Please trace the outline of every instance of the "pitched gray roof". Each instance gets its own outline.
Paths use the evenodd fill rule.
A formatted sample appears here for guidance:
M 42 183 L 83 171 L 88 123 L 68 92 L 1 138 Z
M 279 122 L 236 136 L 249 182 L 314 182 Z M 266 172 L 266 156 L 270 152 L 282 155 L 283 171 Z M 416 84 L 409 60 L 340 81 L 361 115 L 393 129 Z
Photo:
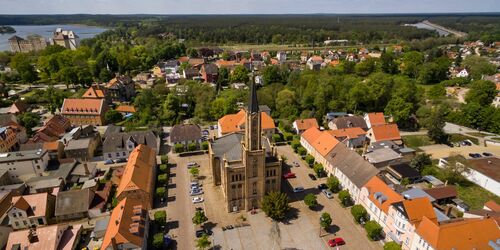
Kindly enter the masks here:
M 353 183 L 359 188 L 363 187 L 371 178 L 379 173 L 379 170 L 369 163 L 363 159 L 363 157 L 358 154 L 354 151 L 349 149 L 343 144 L 338 144 L 326 157 L 329 162 L 335 167 L 343 173 Z
M 55 212 L 55 216 L 58 216 L 72 214 L 85 212 L 89 210 L 94 193 L 89 189 L 84 189 L 82 190 L 73 190 L 61 192 L 58 193 L 56 200 Z
M 216 140 L 211 144 L 215 157 L 223 158 L 225 156 L 228 161 L 234 161 L 242 159 L 242 154 L 241 141 L 244 135 L 241 133 L 233 133 L 231 134 L 225 135 L 221 137 Z
M 337 129 L 341 129 L 353 127 L 359 127 L 366 130 L 367 129 L 367 125 L 363 117 L 354 115 L 356 116 L 347 116 L 335 118 L 332 122 L 337 126 Z
M 143 144 L 148 146 L 156 150 L 157 150 L 158 137 L 153 131 L 149 130 L 150 131 L 136 131 L 125 133 L 126 132 L 116 133 L 111 133 L 106 136 L 103 143 L 103 152 L 113 152 L 117 151 L 117 149 L 121 148 L 125 148 L 127 140 L 130 138 L 137 144 Z
M 173 126 L 170 132 L 170 139 L 171 143 L 176 143 L 188 141 L 193 141 L 200 140 L 202 136 L 201 135 L 201 130 L 199 126 L 195 124 L 179 124 Z

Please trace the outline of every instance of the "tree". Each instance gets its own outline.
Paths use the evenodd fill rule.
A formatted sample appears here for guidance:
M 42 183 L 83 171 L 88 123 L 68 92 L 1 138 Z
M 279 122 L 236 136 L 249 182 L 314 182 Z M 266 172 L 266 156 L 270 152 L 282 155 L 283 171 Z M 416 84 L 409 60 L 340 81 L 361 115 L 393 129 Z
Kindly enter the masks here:
M 34 132 L 31 130 L 35 127 L 40 123 L 40 117 L 38 114 L 30 112 L 27 112 L 20 114 L 18 117 L 19 120 L 21 125 L 26 128 L 26 131 L 28 135 L 29 136 L 33 135 Z
M 244 66 L 240 65 L 236 67 L 235 67 L 230 77 L 230 82 L 235 83 L 247 83 L 249 80 L 249 75 L 248 77 L 249 72 L 248 71 Z
M 386 243 L 385 242 L 383 249 L 386 250 L 400 250 L 402 249 L 400 244 L 397 243 L 393 241 L 391 241 Z
M 159 176 L 158 174 L 157 181 L 160 185 L 162 185 L 166 184 L 168 177 L 168 175 L 166 174 L 160 174 Z
M 306 154 L 307 152 L 307 151 L 304 147 L 300 146 L 297 150 L 297 153 L 302 156 Z
M 342 205 L 345 207 L 349 206 L 351 203 L 351 196 L 348 190 L 343 190 L 339 192 L 338 197 Z
M 160 172 L 163 173 L 167 173 L 168 169 L 167 165 L 165 164 L 161 164 L 159 167 Z
M 211 245 L 211 243 L 208 237 L 208 235 L 204 234 L 198 239 L 197 238 L 196 244 L 196 248 L 199 249 L 203 250 L 207 248 Z
M 266 215 L 274 220 L 280 220 L 284 218 L 286 213 L 290 208 L 288 202 L 289 204 L 288 196 L 284 193 L 273 191 L 271 191 L 265 195 L 262 201 L 262 209 L 266 214 Z
M 367 76 L 375 70 L 375 65 L 376 59 L 370 58 L 368 58 L 361 62 L 357 64 L 356 63 L 355 70 L 356 74 L 360 76 Z
M 337 193 L 339 191 L 340 187 L 340 183 L 337 177 L 333 176 L 329 176 L 327 179 L 326 184 L 328 188 L 331 192 Z
M 353 216 L 356 223 L 361 223 L 362 221 L 366 221 L 368 218 L 368 214 L 365 208 L 361 205 L 360 204 L 356 204 L 351 207 L 351 213 Z
M 432 161 L 431 156 L 430 154 L 420 153 L 421 154 L 417 154 L 412 160 L 411 159 L 410 166 L 420 172 L 422 171 L 424 167 L 432 165 Z
M 449 137 L 449 135 L 444 132 L 445 120 L 445 112 L 443 108 L 442 107 L 438 107 L 434 109 L 431 112 L 430 116 L 426 119 L 425 123 L 428 130 L 427 134 L 431 139 L 437 143 L 448 143 Z
M 474 102 L 479 104 L 482 106 L 486 106 L 491 105 L 491 104 L 493 100 L 497 95 L 496 85 L 493 82 L 484 80 L 479 80 L 472 82 L 470 85 L 470 91 L 468 91 L 466 95 L 465 100 L 468 104 Z
M 159 210 L 154 213 L 154 220 L 157 225 L 161 226 L 165 226 L 166 224 L 166 211 L 164 210 Z
M 282 138 L 280 134 L 273 134 L 272 138 L 274 142 L 281 142 L 282 140 Z
M 110 110 L 105 113 L 105 119 L 108 124 L 112 124 L 120 122 L 123 118 L 122 114 L 119 112 L 115 110 Z
M 405 187 L 409 185 L 410 184 L 410 180 L 407 178 L 403 178 L 400 183 L 401 186 Z
M 412 51 L 405 53 L 402 58 L 402 62 L 400 66 L 401 71 L 402 73 L 414 78 L 418 75 L 418 71 L 421 65 L 423 64 L 424 60 L 424 54 L 420 52 L 416 51 Z
M 310 208 L 314 207 L 314 206 L 318 205 L 317 198 L 315 195 L 310 193 L 311 194 L 307 194 L 304 198 L 304 203 Z
M 391 99 L 387 105 L 384 110 L 386 113 L 391 115 L 396 123 L 400 126 L 406 122 L 409 118 L 410 117 L 413 106 L 413 104 L 405 101 L 405 100 L 399 97 L 396 97 Z
M 194 177 L 197 177 L 199 174 L 199 169 L 200 168 L 194 167 L 189 170 L 190 174 Z
M 153 246 L 157 249 L 163 249 L 164 245 L 164 238 L 163 233 L 160 232 L 153 235 Z
M 371 220 L 366 223 L 364 227 L 367 232 L 368 237 L 372 240 L 377 240 L 380 235 L 382 231 L 382 227 L 375 221 Z
M 324 168 L 322 164 L 318 163 L 316 165 L 315 163 L 313 169 L 317 177 L 323 176 L 322 175 L 324 172 Z
M 295 150 L 293 151 L 297 151 L 300 146 L 301 148 L 301 144 L 299 140 L 293 140 L 291 143 L 291 147 Z
M 11 59 L 11 67 L 15 69 L 19 74 L 20 75 L 23 82 L 31 84 L 38 79 L 38 76 L 34 66 L 33 65 L 30 58 L 28 54 L 24 53 L 16 53 Z
M 320 220 L 320 224 L 321 228 L 325 229 L 325 230 L 331 225 L 332 221 L 332 219 L 329 213 L 325 212 L 321 214 Z
M 192 219 L 193 224 L 198 225 L 205 223 L 208 219 L 205 214 L 204 211 L 198 210 L 195 213 L 195 214 Z
M 315 159 L 312 155 L 308 154 L 307 154 L 305 158 L 306 163 L 311 166 L 312 165 L 314 164 L 315 160 Z
M 276 110 L 279 115 L 280 118 L 284 119 L 295 120 L 299 112 L 297 102 L 296 96 L 294 91 L 288 89 L 284 89 L 279 92 L 278 93 L 276 99 Z
M 470 55 L 472 56 L 468 56 L 462 61 L 462 66 L 466 68 L 470 71 L 469 75 L 475 80 L 479 80 L 484 75 L 491 75 L 496 73 L 496 66 L 490 63 L 487 58 L 475 55 Z
M 269 84 L 279 82 L 283 82 L 283 79 L 281 78 L 280 69 L 278 66 L 274 65 L 270 66 L 268 66 L 263 69 L 262 76 L 264 83 L 265 84 Z
M 158 187 L 157 189 L 156 187 L 156 191 L 155 193 L 157 198 L 164 198 L 166 194 L 166 190 L 165 187 Z
M 448 162 L 447 166 L 443 169 L 442 173 L 443 179 L 447 181 L 450 184 L 459 184 L 465 181 L 466 180 L 464 176 L 464 174 L 465 174 L 471 171 L 468 167 L 468 164 L 466 160 L 463 156 L 455 154 L 451 154 L 448 158 L 447 160 Z

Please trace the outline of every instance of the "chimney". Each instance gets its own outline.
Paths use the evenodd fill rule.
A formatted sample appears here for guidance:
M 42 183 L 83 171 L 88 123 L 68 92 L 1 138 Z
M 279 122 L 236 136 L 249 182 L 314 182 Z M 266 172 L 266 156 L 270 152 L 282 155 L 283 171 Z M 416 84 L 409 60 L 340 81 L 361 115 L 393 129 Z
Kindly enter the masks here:
M 33 243 L 38 242 L 38 237 L 36 232 L 36 228 L 30 228 L 28 234 L 28 239 L 30 243 Z

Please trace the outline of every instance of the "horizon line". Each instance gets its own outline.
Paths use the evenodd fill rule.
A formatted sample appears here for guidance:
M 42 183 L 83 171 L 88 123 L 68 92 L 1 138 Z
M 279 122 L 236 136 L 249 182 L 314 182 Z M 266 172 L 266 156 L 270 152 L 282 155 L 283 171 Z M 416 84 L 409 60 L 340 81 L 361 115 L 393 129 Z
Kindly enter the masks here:
M 60 15 L 60 16 L 83 15 L 91 15 L 98 16 L 96 15 L 123 16 L 181 16 L 185 15 L 194 16 L 222 16 L 220 15 L 229 16 L 249 16 L 284 15 L 352 15 L 500 15 L 500 11 L 489 12 L 485 12 L 481 11 L 482 12 L 384 12 L 362 13 L 334 13 L 322 12 L 300 13 L 293 12 L 287 13 L 240 13 L 236 14 L 232 13 L 208 13 L 204 14 L 188 13 L 163 14 L 155 13 L 110 13 L 50 13 L 41 14 L 37 13 L 27 14 L 6 14 L 0 13 L 0 16 L 55 16 Z

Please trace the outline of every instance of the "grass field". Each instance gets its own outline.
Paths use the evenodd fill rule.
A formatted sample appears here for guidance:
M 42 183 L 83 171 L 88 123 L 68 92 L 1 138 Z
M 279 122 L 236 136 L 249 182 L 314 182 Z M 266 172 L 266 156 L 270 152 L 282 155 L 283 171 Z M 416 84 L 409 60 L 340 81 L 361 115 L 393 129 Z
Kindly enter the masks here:
M 450 141 L 450 142 L 454 143 L 462 141 L 468 139 L 473 143 L 477 145 L 479 145 L 479 140 L 476 138 L 472 138 L 474 137 L 467 136 L 460 134 L 451 134 Z
M 402 139 L 405 145 L 418 151 L 419 150 L 418 147 L 430 145 L 434 144 L 434 142 L 426 135 L 409 135 L 407 136 L 402 136 Z
M 326 46 L 322 45 L 313 47 L 309 46 L 296 45 L 298 46 L 290 45 L 265 44 L 258 45 L 260 44 L 236 44 L 234 45 L 225 45 L 219 46 L 220 48 L 238 51 L 250 50 L 273 51 L 304 51 L 321 50 L 342 49 L 353 48 L 372 47 L 377 46 L 382 47 L 386 47 L 394 44 L 374 44 L 356 45 L 334 46 Z

